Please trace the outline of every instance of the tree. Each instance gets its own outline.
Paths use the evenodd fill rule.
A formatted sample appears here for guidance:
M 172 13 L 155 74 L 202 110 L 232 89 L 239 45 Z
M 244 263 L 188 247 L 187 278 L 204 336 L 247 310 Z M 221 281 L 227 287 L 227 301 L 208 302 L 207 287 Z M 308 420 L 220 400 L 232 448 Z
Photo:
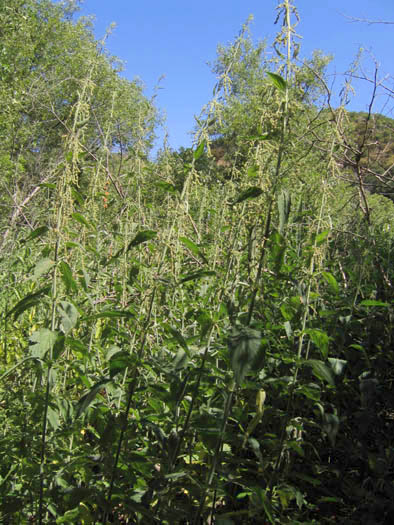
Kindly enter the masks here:
M 76 8 L 76 3 L 55 4 L 48 0 L 17 0 L 10 5 L 0 4 L 0 31 L 1 37 L 0 60 L 1 67 L 0 86 L 0 100 L 3 110 L 0 119 L 0 165 L 2 169 L 1 183 L 3 187 L 1 205 L 3 209 L 2 228 L 7 221 L 23 218 L 22 223 L 33 226 L 35 219 L 31 212 L 21 208 L 21 204 L 26 205 L 31 196 L 39 194 L 37 184 L 52 182 L 56 176 L 54 166 L 65 156 L 65 136 L 70 134 L 74 125 L 73 133 L 78 136 L 80 151 L 86 161 L 97 160 L 102 154 L 106 158 L 113 149 L 146 155 L 152 144 L 157 117 L 157 112 L 152 103 L 144 97 L 141 83 L 135 81 L 131 82 L 119 76 L 121 64 L 105 50 L 104 42 L 97 42 L 94 38 L 89 23 L 85 20 L 72 21 L 71 17 Z M 11 216 L 7 213 L 11 206 Z

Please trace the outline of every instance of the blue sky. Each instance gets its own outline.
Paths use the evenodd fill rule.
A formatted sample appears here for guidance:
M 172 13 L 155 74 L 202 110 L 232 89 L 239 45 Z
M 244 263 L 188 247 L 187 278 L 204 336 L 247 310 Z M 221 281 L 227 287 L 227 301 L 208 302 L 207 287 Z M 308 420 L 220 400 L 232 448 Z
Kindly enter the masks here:
M 200 0 L 196 3 L 183 0 L 146 0 L 142 1 L 124 0 L 84 0 L 79 15 L 95 15 L 94 31 L 97 38 L 101 38 L 111 23 L 115 21 L 116 27 L 106 43 L 109 51 L 125 62 L 124 76 L 131 79 L 138 77 L 144 82 L 146 96 L 152 96 L 161 76 L 155 104 L 166 113 L 170 147 L 190 146 L 192 139 L 189 133 L 194 125 L 194 117 L 211 98 L 215 79 L 207 63 L 215 60 L 217 44 L 228 44 L 233 40 L 250 14 L 255 17 L 250 29 L 255 40 L 267 39 L 272 42 L 278 29 L 274 24 L 278 0 Z M 371 54 L 379 61 L 381 75 L 394 73 L 393 42 L 394 25 L 371 25 L 351 22 L 343 15 L 379 20 L 394 21 L 394 0 L 294 0 L 301 19 L 297 29 L 302 38 L 302 56 L 309 57 L 315 48 L 335 57 L 329 69 L 330 82 L 334 82 L 334 90 L 340 91 L 344 75 L 361 45 L 367 52 L 365 66 L 367 74 L 373 73 L 373 61 L 367 57 Z M 369 101 L 370 85 L 357 85 L 357 94 L 349 106 L 351 110 L 366 110 Z M 373 109 L 393 117 L 383 97 L 378 99 Z

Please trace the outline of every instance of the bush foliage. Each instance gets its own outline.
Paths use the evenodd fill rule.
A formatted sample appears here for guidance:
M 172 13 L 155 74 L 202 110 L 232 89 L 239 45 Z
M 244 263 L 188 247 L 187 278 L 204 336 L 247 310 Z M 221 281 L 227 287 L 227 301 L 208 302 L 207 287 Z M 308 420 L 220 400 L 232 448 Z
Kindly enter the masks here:
M 300 16 L 288 0 L 277 5 L 282 28 L 273 44 L 275 59 L 266 51 L 268 43 L 253 44 L 246 25 L 231 46 L 218 48 L 215 94 L 199 117 L 194 149 L 162 150 L 154 161 L 148 156 L 160 114 L 138 84 L 119 77 L 120 65 L 93 36 L 88 23 L 74 20 L 73 2 L 64 5 L 44 0 L 19 0 L 0 6 L 1 62 L 0 91 L 1 245 L 0 346 L 0 518 L 3 523 L 75 523 L 242 524 L 392 523 L 394 451 L 392 441 L 394 415 L 393 378 L 393 231 L 391 119 L 371 113 L 348 114 L 343 104 L 333 109 L 324 71 L 330 59 L 319 53 L 301 63 L 295 29 Z

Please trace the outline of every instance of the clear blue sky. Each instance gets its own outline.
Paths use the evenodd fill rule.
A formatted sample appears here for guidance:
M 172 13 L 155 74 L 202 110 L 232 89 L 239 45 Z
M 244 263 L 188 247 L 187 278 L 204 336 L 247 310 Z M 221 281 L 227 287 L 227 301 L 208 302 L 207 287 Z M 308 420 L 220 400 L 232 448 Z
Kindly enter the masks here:
M 217 45 L 231 43 L 250 14 L 254 15 L 251 31 L 255 40 L 267 38 L 271 43 L 278 29 L 274 24 L 278 0 L 200 0 L 194 3 L 182 0 L 84 0 L 79 15 L 95 15 L 94 30 L 97 38 L 101 38 L 110 24 L 115 21 L 117 27 L 107 41 L 107 47 L 111 53 L 125 61 L 125 77 L 132 79 L 137 76 L 144 82 L 146 95 L 151 96 L 160 77 L 164 75 L 156 100 L 156 105 L 166 113 L 170 147 L 191 146 L 191 137 L 188 133 L 194 127 L 194 117 L 211 98 L 215 79 L 206 63 L 215 59 Z M 344 74 L 353 60 L 360 46 L 371 52 L 381 65 L 381 74 L 394 74 L 393 44 L 394 25 L 371 25 L 350 22 L 343 15 L 379 20 L 394 21 L 394 0 L 294 0 L 302 20 L 297 29 L 302 38 L 302 56 L 309 57 L 315 48 L 335 57 L 330 67 L 331 81 L 336 77 L 334 90 L 340 90 Z M 348 109 L 365 111 L 369 100 L 370 86 L 358 86 L 358 92 Z M 377 100 L 374 110 L 392 116 L 383 98 Z M 365 60 L 365 68 L 368 73 L 373 73 L 372 60 Z

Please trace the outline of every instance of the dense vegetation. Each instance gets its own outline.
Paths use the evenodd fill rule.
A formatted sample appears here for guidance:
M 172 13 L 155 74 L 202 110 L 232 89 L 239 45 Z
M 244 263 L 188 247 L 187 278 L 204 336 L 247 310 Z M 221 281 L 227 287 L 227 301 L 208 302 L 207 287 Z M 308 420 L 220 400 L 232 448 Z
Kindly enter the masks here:
M 94 38 L 87 22 L 75 22 L 73 3 L 55 4 L 47 0 L 16 0 L 0 3 L 0 182 L 1 186 L 0 333 L 0 522 L 5 523 L 71 523 L 246 524 L 393 523 L 394 418 L 393 269 L 392 258 L 394 218 L 392 120 L 372 112 L 378 86 L 372 91 L 370 112 L 354 114 L 346 112 L 347 90 L 341 106 L 333 109 L 324 71 L 330 59 L 317 52 L 309 61 L 298 62 L 299 45 L 294 30 L 299 15 L 288 0 L 277 5 L 281 29 L 269 54 L 265 43 L 253 44 L 246 25 L 231 46 L 218 48 L 215 94 L 199 117 L 194 149 L 162 150 L 153 162 L 149 154 L 160 115 L 139 84 L 119 77 L 120 65 Z

